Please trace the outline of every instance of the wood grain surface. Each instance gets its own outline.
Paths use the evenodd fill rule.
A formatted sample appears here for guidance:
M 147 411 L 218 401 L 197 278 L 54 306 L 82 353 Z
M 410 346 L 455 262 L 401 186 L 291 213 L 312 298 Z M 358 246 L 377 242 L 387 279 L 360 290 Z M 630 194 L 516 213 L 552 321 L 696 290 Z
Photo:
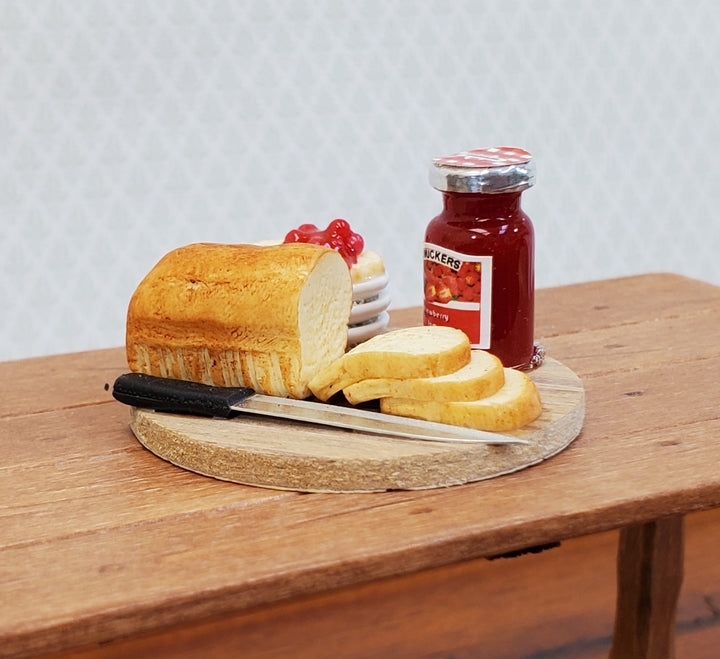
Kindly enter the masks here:
M 456 566 L 462 579 L 473 579 L 461 566 L 477 559 L 720 506 L 720 397 L 717 375 L 720 365 L 720 288 L 674 275 L 648 275 L 541 290 L 537 294 L 537 336 L 551 355 L 580 376 L 586 392 L 586 415 L 581 433 L 567 449 L 541 464 L 504 476 L 446 488 L 349 494 L 307 494 L 246 486 L 203 477 L 158 459 L 138 443 L 128 425 L 128 408 L 114 401 L 106 387 L 127 368 L 122 348 L 0 363 L 0 656 L 26 656 L 160 633 L 162 629 L 194 628 L 205 621 L 259 612 L 297 598 L 309 598 L 341 590 L 352 598 L 386 579 L 399 579 L 422 591 L 423 574 Z M 453 611 L 429 603 L 436 625 L 451 624 Z M 395 325 L 417 323 L 419 309 L 392 312 Z M 565 563 L 565 571 L 584 570 L 580 556 Z M 414 628 L 419 641 L 433 630 Z M 568 624 L 568 643 L 575 631 Z
M 576 374 L 556 360 L 548 358 L 541 368 L 527 373 L 536 383 L 543 405 L 541 416 L 526 427 L 508 434 L 528 440 L 526 445 L 455 444 L 390 438 L 358 432 L 244 415 L 228 420 L 173 415 L 132 408 L 130 425 L 139 441 L 156 455 L 176 465 L 204 475 L 244 484 L 309 492 L 369 492 L 399 489 L 424 489 L 456 485 L 511 473 L 546 460 L 566 448 L 579 434 L 584 416 L 584 389 Z
M 376 657 L 446 659 L 608 659 L 612 639 L 618 531 L 567 540 L 553 548 L 503 559 L 477 559 L 293 600 L 188 625 L 177 626 L 133 639 L 121 639 L 55 655 L 51 659 L 155 659 L 166 656 L 176 659 L 223 659 L 229 656 L 257 659 L 288 656 L 297 659 Z M 688 515 L 686 534 L 686 566 L 675 626 L 677 659 L 716 659 L 720 640 L 720 562 L 716 561 L 720 535 L 720 509 Z
M 620 531 L 618 554 L 618 593 L 611 659 L 626 659 L 630 657 L 646 657 L 650 659 L 675 659 L 675 635 L 676 605 L 683 578 L 684 530 L 685 517 L 676 515 L 640 525 L 627 526 Z

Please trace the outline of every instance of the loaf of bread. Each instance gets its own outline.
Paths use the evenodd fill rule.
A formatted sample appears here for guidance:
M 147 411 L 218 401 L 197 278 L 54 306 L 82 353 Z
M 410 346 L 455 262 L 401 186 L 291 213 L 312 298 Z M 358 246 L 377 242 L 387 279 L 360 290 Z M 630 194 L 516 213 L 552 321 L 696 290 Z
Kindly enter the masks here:
M 504 370 L 501 361 L 495 356 L 483 350 L 472 350 L 470 362 L 458 370 L 448 374 L 434 377 L 401 379 L 395 378 L 371 378 L 362 380 L 343 389 L 343 393 L 350 404 L 357 404 L 371 400 L 388 397 L 401 398 L 408 398 L 420 401 L 473 401 L 496 393 L 504 385 Z
M 458 370 L 470 362 L 471 350 L 469 339 L 465 333 L 455 328 L 436 326 L 422 326 L 400 329 L 377 335 L 353 348 L 318 373 L 310 382 L 309 386 L 314 395 L 321 400 L 328 400 L 336 393 L 357 382 L 370 378 L 386 378 L 403 379 L 441 376 Z
M 517 429 L 533 421 L 541 414 L 542 404 L 535 384 L 527 375 L 514 369 L 505 368 L 505 385 L 493 395 L 475 401 L 457 402 L 422 401 L 405 398 L 395 398 L 389 397 L 381 399 L 380 406 L 383 412 L 430 421 L 484 430 L 501 432 Z
M 336 251 L 322 246 L 301 243 L 267 246 L 198 243 L 179 248 L 164 256 L 142 281 L 131 298 L 127 314 L 126 345 L 128 363 L 131 370 L 165 377 L 195 381 L 222 386 L 245 386 L 266 394 L 297 398 L 310 396 L 309 380 L 345 353 L 347 338 L 347 327 L 352 301 L 352 286 L 347 264 Z

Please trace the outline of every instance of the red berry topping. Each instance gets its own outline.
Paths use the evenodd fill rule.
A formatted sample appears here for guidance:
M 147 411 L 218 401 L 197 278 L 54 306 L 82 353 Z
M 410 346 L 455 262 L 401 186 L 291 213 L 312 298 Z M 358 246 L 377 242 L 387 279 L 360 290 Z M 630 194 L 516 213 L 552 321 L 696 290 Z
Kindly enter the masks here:
M 348 222 L 343 219 L 334 219 L 325 230 L 321 230 L 312 224 L 303 224 L 287 233 L 284 240 L 285 243 L 309 243 L 327 246 L 339 252 L 346 262 L 349 268 L 357 262 L 357 257 L 362 251 L 364 247 L 364 239 L 358 234 L 353 232 Z

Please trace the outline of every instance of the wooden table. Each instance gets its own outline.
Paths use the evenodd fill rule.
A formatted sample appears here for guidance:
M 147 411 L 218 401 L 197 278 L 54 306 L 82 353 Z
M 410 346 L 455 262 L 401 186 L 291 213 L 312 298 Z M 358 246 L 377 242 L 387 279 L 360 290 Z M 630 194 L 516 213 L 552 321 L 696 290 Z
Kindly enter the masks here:
M 232 620 L 250 610 L 341 588 L 361 590 L 386 578 L 418 590 L 426 573 L 439 567 L 619 528 L 618 593 L 613 657 L 672 657 L 674 608 L 682 578 L 684 514 L 720 506 L 720 288 L 674 275 L 656 274 L 542 290 L 537 292 L 537 335 L 549 353 L 582 376 L 587 396 L 586 421 L 581 435 L 567 450 L 543 464 L 500 478 L 445 489 L 359 494 L 303 494 L 254 488 L 214 480 L 175 468 L 142 449 L 128 428 L 128 409 L 113 400 L 107 388 L 126 367 L 122 348 L 2 363 L 0 373 L 0 656 L 29 656 L 88 646 L 86 656 L 156 656 L 163 652 L 202 657 L 210 628 L 214 646 L 235 643 Z M 418 309 L 395 311 L 393 324 L 418 323 Z M 353 648 L 328 648 L 328 656 L 351 656 Z M 438 625 L 453 611 L 437 610 Z

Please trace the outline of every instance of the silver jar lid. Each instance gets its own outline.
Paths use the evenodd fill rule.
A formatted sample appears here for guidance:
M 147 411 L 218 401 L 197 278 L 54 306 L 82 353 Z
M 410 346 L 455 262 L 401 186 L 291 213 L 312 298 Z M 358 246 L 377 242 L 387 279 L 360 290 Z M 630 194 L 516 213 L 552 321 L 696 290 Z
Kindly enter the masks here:
M 433 187 L 441 191 L 468 193 L 498 193 L 523 191 L 535 183 L 535 164 L 530 153 L 517 147 L 490 147 L 460 152 L 452 155 L 434 159 L 430 174 L 430 182 Z

